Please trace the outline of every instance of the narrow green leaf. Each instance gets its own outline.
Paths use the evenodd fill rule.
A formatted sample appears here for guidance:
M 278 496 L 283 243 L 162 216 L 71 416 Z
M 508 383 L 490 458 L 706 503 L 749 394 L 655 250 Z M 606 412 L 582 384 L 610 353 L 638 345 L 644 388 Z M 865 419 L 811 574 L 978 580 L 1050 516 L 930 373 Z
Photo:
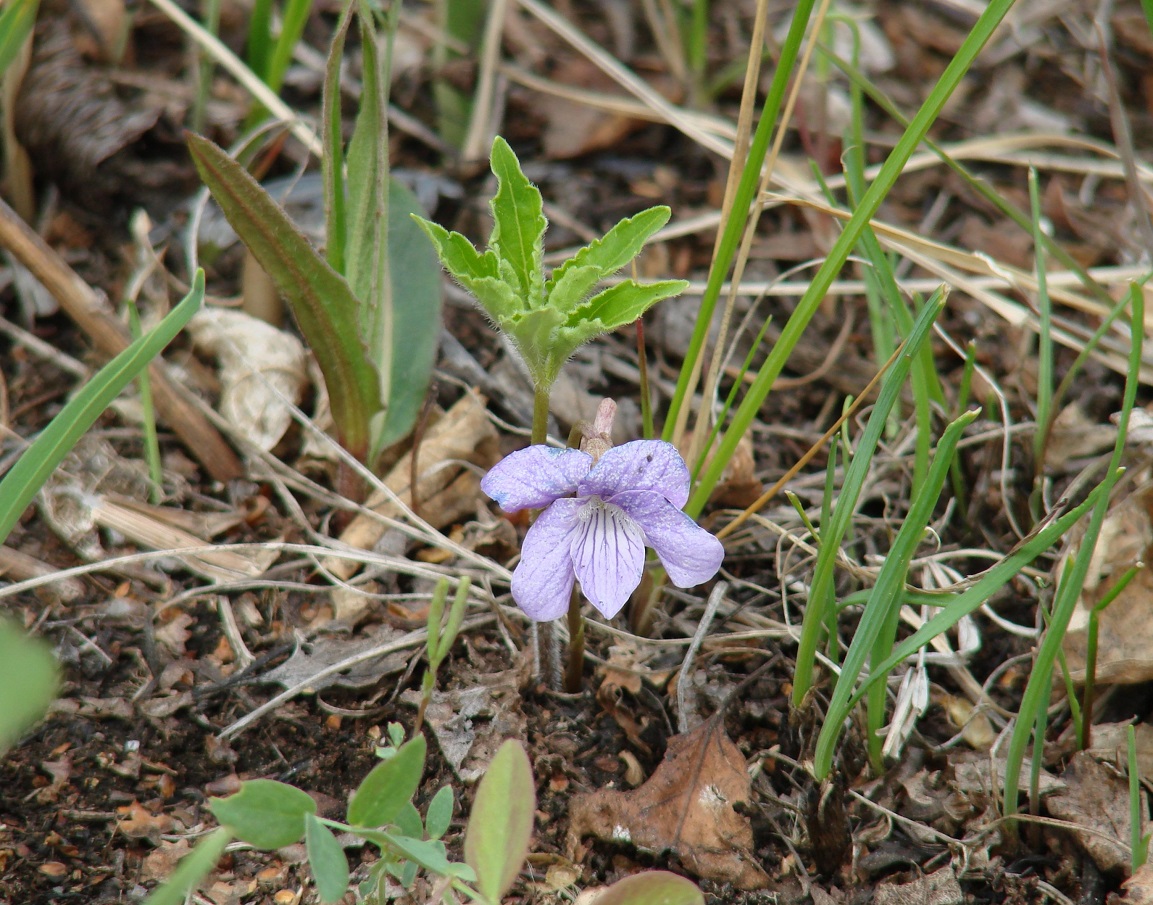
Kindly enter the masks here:
M 49 646 L 41 640 L 28 636 L 16 623 L 0 618 L 0 757 L 29 729 L 44 716 L 58 691 L 60 679 L 58 666 Z
M 306 848 L 310 865 L 321 901 L 327 903 L 335 903 L 340 901 L 348 890 L 349 882 L 349 871 L 348 862 L 342 847 L 331 831 L 314 814 L 307 814 L 304 821 Z
M 451 871 L 451 865 L 447 858 L 445 847 L 441 842 L 433 840 L 423 840 L 397 834 L 386 832 L 382 834 L 393 848 L 409 860 L 438 875 L 448 875 Z
M 273 780 L 259 779 L 242 783 L 240 791 L 226 798 L 209 800 L 209 807 L 218 821 L 240 839 L 261 850 L 274 850 L 298 842 L 304 834 L 304 816 L 316 813 L 316 803 L 307 793 L 295 787 Z
M 427 808 L 425 820 L 426 832 L 431 839 L 440 839 L 450 827 L 455 805 L 454 793 L 451 786 L 445 785 L 434 796 Z
M 418 735 L 400 747 L 396 754 L 376 766 L 368 775 L 354 793 L 348 808 L 348 823 L 358 827 L 373 827 L 387 825 L 394 820 L 406 803 L 410 802 L 421 781 L 426 751 L 426 741 L 422 735 Z
M 130 345 L 97 373 L 42 432 L 0 482 L 0 544 L 4 541 L 23 512 L 48 477 L 80 438 L 107 408 L 125 386 L 139 375 L 183 328 L 200 307 L 204 294 L 204 274 L 198 270 L 189 293 L 153 330 Z
M 494 225 L 488 246 L 510 265 L 513 278 L 509 281 L 528 309 L 536 309 L 543 301 L 543 237 L 547 224 L 540 192 L 525 176 L 512 149 L 502 137 L 496 136 L 491 153 L 491 167 L 498 180 L 498 189 L 491 202 Z
M 8 0 L 0 14 L 0 75 L 2 75 L 13 62 L 31 33 L 35 24 L 38 7 L 38 0 Z
M 498 902 L 515 880 L 526 858 L 531 838 L 536 801 L 534 783 L 528 756 L 518 740 L 509 739 L 503 743 L 491 762 L 478 787 L 464 841 L 465 861 L 477 873 L 477 889 L 491 902 Z
M 667 871 L 646 871 L 626 878 L 615 883 L 597 897 L 595 905 L 704 905 L 704 897 L 695 884 L 685 878 Z
M 231 838 L 231 834 L 224 828 L 219 828 L 200 840 L 190 853 L 182 859 L 171 876 L 151 893 L 145 901 L 144 905 L 184 905 L 190 893 L 196 889 L 200 882 L 213 868 L 218 862 Z
M 565 311 L 581 302 L 597 281 L 612 275 L 625 266 L 637 256 L 648 239 L 668 222 L 672 212 L 667 206 L 657 206 L 643 211 L 614 225 L 606 235 L 581 249 L 554 272 L 545 289 L 550 305 Z M 599 275 L 581 291 L 580 287 L 588 280 L 589 274 L 574 275 L 585 268 L 590 268 Z
M 381 346 L 370 350 L 383 381 L 381 394 L 387 405 L 383 426 L 374 438 L 374 454 L 408 435 L 413 427 L 425 400 L 440 339 L 442 298 L 440 272 L 435 251 L 412 215 L 421 212 L 418 200 L 410 190 L 394 179 L 390 181 L 388 242 L 392 291 L 387 309 L 377 313 Z
M 325 256 L 335 272 L 344 273 L 347 241 L 347 203 L 344 173 L 344 155 L 342 123 L 341 71 L 346 37 L 351 21 L 352 3 L 345 6 L 337 25 L 326 61 L 322 98 L 322 134 L 323 154 L 321 160 L 326 225 Z
M 374 309 L 386 303 L 389 292 L 387 242 L 388 221 L 387 82 L 382 68 L 375 27 L 371 16 L 358 7 L 357 14 L 360 29 L 363 59 L 362 92 L 353 133 L 349 143 L 347 159 L 349 195 L 348 202 L 348 241 L 345 274 L 355 296 L 362 302 L 360 334 L 371 350 L 374 346 L 373 335 Z
M 313 350 L 325 380 L 339 439 L 352 454 L 363 460 L 369 451 L 369 419 L 381 408 L 378 377 L 358 333 L 358 302 L 346 281 L 324 260 L 271 197 L 243 168 L 211 141 L 191 134 L 186 137 L 195 166 L 231 225 L 289 302 L 297 322 Z

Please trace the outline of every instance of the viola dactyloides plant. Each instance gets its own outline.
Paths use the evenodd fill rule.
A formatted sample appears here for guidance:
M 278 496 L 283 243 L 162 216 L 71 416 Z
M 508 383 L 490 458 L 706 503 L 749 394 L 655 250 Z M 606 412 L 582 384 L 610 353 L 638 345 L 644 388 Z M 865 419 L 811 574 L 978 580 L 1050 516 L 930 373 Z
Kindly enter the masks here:
M 542 621 L 557 619 L 567 611 L 576 579 L 589 602 L 607 618 L 615 617 L 641 582 L 646 546 L 654 549 L 673 584 L 689 588 L 709 580 L 718 572 L 724 556 L 722 544 L 681 510 L 689 498 L 690 473 L 673 444 L 655 440 L 637 440 L 610 448 L 609 433 L 616 403 L 603 400 L 592 430 L 577 449 L 557 449 L 537 444 L 510 454 L 488 472 L 480 487 L 506 512 L 543 508 L 524 540 L 521 559 L 512 577 L 512 598 L 531 619 Z

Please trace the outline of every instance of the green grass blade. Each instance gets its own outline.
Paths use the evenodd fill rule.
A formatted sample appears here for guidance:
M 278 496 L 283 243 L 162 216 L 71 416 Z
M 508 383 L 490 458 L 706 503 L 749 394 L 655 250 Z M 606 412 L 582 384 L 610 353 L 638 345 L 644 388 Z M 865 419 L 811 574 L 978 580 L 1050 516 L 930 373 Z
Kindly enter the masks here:
M 763 167 L 789 82 L 794 72 L 805 32 L 816 0 L 800 0 L 793 15 L 788 33 L 781 47 L 780 54 L 732 203 L 729 216 L 725 219 L 686 355 L 669 408 L 662 434 L 663 440 L 673 441 L 687 417 L 687 411 L 681 411 L 689 402 L 698 377 L 708 333 L 724 282 L 735 259 L 748 214 L 757 192 Z M 700 502 L 701 507 L 711 491 L 711 487 Z M 733 453 L 730 449 L 725 462 Z M 699 514 L 699 506 L 692 514 Z
M 1118 423 L 1118 433 L 1109 466 L 1072 567 L 1066 572 L 1055 594 L 1051 619 L 1036 655 L 1007 752 L 1004 786 L 1004 808 L 1007 815 L 1016 813 L 1020 772 L 1031 729 L 1047 699 L 1054 665 L 1090 566 L 1094 550 L 1109 507 L 1110 493 L 1119 477 L 1130 417 L 1134 406 L 1140 377 L 1144 331 L 1144 294 L 1139 286 L 1131 283 L 1129 295 L 1131 309 L 1132 341 L 1123 401 Z M 1043 739 L 1037 738 L 1036 745 L 1043 744 Z
M 872 685 L 939 635 L 954 627 L 961 619 L 972 613 L 1011 580 L 1026 566 L 1049 549 L 1055 543 L 1101 499 L 1104 486 L 1100 485 L 1091 492 L 1083 503 L 1045 525 L 1004 559 L 986 571 L 978 581 L 963 592 L 955 595 L 930 594 L 922 592 L 911 592 L 906 602 L 912 605 L 941 606 L 941 611 L 915 632 L 897 644 L 892 652 L 851 695 L 847 705 L 850 710 L 862 699 Z
M 202 304 L 204 293 L 203 271 L 197 271 L 189 294 L 149 333 L 132 343 L 96 374 L 47 426 L 0 482 L 0 544 L 4 541 L 29 503 L 49 476 L 81 437 L 127 385 L 138 376 L 184 327 Z
M 281 31 L 273 46 L 264 80 L 272 90 L 278 92 L 282 86 L 293 51 L 300 40 L 312 6 L 312 0 L 289 0 L 282 16 Z
M 971 67 L 978 54 L 1013 5 L 1014 0 L 991 0 L 882 166 L 880 173 L 868 189 L 789 319 L 740 406 L 686 508 L 691 517 L 699 515 L 732 456 L 741 437 L 749 430 L 774 382 L 861 235 L 864 228 L 874 215 L 898 178 L 904 166 L 922 141 L 946 102 Z M 703 301 L 698 327 L 706 331 L 712 312 Z M 739 197 L 733 210 L 741 210 Z M 678 395 L 684 389 L 678 381 Z
M 921 541 L 944 485 L 957 445 L 965 429 L 979 414 L 970 410 L 954 421 L 946 429 L 940 441 L 921 492 L 911 498 L 912 503 L 880 571 L 846 655 L 828 709 L 828 714 L 818 738 L 815 756 L 814 773 L 820 779 L 828 775 L 854 687 L 871 652 L 874 664 L 882 663 L 883 657 L 877 656 L 876 642 L 886 639 L 891 650 L 892 636 L 885 638 L 886 625 L 903 604 L 903 596 L 909 565 Z M 877 680 L 874 686 L 884 689 L 885 679 L 874 669 Z
M 798 648 L 792 702 L 798 708 L 812 685 L 818 643 L 832 604 L 838 554 L 843 540 L 851 525 L 858 499 L 868 474 L 873 454 L 882 436 L 890 412 L 897 403 L 914 360 L 930 333 L 934 321 L 944 307 L 944 292 L 938 291 L 923 308 L 906 342 L 906 346 L 883 379 L 877 401 L 845 472 L 843 486 L 830 519 L 820 529 L 820 546 Z

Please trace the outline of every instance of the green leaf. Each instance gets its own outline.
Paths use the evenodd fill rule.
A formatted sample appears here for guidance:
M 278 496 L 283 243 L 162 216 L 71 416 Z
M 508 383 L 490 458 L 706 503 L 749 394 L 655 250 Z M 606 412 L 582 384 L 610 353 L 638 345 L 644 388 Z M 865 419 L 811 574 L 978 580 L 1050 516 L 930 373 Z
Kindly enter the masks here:
M 509 282 L 523 301 L 525 308 L 536 309 L 543 301 L 543 237 L 547 224 L 540 192 L 525 176 L 512 149 L 502 137 L 496 136 L 491 153 L 491 167 L 498 180 L 498 189 L 491 202 L 494 225 L 488 245 L 504 261 L 510 265 L 512 278 Z
M 434 840 L 423 840 L 391 833 L 385 832 L 381 834 L 393 849 L 409 860 L 432 872 L 442 876 L 451 874 L 451 865 L 447 858 L 445 847 L 441 842 Z
M 371 349 L 380 345 L 374 339 L 375 312 L 388 305 L 391 288 L 388 279 L 388 217 L 389 165 L 387 149 L 387 73 L 383 72 L 376 31 L 371 16 L 358 9 L 363 59 L 362 91 L 354 130 L 349 143 L 347 159 L 349 195 L 347 250 L 345 274 L 355 296 L 362 302 L 360 334 Z
M 392 292 L 387 310 L 378 311 L 380 346 L 369 350 L 382 377 L 382 399 L 387 403 L 383 427 L 374 437 L 374 455 L 411 432 L 426 398 L 440 338 L 442 297 L 440 272 L 435 251 L 411 215 L 421 212 L 418 200 L 410 190 L 394 179 L 390 183 L 388 243 Z
M 144 905 L 184 905 L 189 895 L 218 862 L 231 838 L 231 834 L 225 828 L 219 828 L 199 841 L 190 853 L 182 859 L 169 878 L 151 893 L 145 901 Z
M 274 780 L 258 779 L 242 783 L 240 791 L 226 798 L 210 800 L 209 807 L 218 821 L 240 839 L 261 850 L 274 850 L 298 842 L 304 834 L 304 816 L 316 813 L 316 803 L 307 793 L 295 787 Z
M 0 755 L 4 754 L 28 729 L 44 716 L 57 693 L 60 679 L 58 666 L 49 646 L 42 641 L 28 636 L 16 623 L 0 619 Z
M 345 280 L 320 255 L 263 188 L 242 167 L 208 139 L 189 134 L 187 140 L 194 163 L 228 221 L 288 301 L 301 330 L 313 350 L 325 380 L 339 441 L 357 458 L 365 461 L 370 443 L 370 420 L 381 407 L 378 374 L 366 355 L 358 330 L 358 301 Z
M 326 62 L 322 96 L 322 153 L 321 162 L 326 230 L 325 247 L 326 259 L 336 272 L 344 274 L 347 240 L 347 202 L 344 172 L 343 121 L 341 88 L 341 65 L 343 61 L 346 36 L 351 23 L 352 5 L 348 3 L 342 13 L 332 39 Z
M 313 814 L 307 814 L 304 821 L 306 850 L 321 901 L 327 903 L 339 902 L 348 890 L 349 880 L 349 869 L 347 859 L 341 845 L 331 831 Z
M 432 242 L 443 266 L 462 286 L 474 295 L 481 306 L 493 321 L 504 322 L 527 310 L 511 286 L 501 279 L 499 263 L 496 254 L 490 250 L 483 253 L 478 252 L 465 236 L 457 232 L 450 232 L 435 222 L 414 215 L 413 218 Z
M 454 794 L 451 786 L 445 785 L 434 796 L 426 809 L 425 825 L 428 836 L 433 839 L 440 839 L 450 827 L 455 805 Z
M 704 905 L 704 897 L 695 884 L 683 877 L 666 871 L 646 871 L 626 878 L 615 883 L 597 897 L 595 905 Z
M 201 306 L 204 294 L 204 274 L 198 269 L 188 295 L 149 333 L 133 342 L 95 375 L 60 412 L 21 456 L 0 482 L 0 544 L 4 541 L 23 512 L 48 477 L 80 438 L 107 408 L 125 386 L 139 375 L 183 328 Z
M 398 834 L 418 839 L 424 838 L 424 825 L 420 814 L 417 808 L 411 801 L 406 801 L 392 822 Z
M 502 327 L 515 343 L 523 358 L 532 378 L 534 385 L 548 387 L 554 381 L 562 365 L 579 343 L 563 352 L 558 346 L 558 332 L 562 323 L 562 314 L 547 307 L 529 313 Z
M 0 76 L 4 73 L 16 58 L 34 28 L 38 6 L 38 0 L 8 0 L 0 14 Z
M 531 837 L 536 802 L 533 777 L 528 757 L 518 740 L 509 739 L 502 744 L 479 783 L 464 841 L 465 862 L 477 873 L 477 890 L 491 902 L 498 902 L 515 880 L 526 858 Z
M 636 257 L 649 237 L 667 223 L 672 211 L 664 205 L 648 209 L 617 223 L 606 235 L 580 250 L 556 270 L 546 285 L 545 290 L 549 305 L 566 313 L 580 304 L 599 281 L 617 272 Z
M 387 825 L 393 822 L 405 804 L 410 802 L 421 781 L 426 751 L 426 741 L 422 735 L 418 735 L 400 747 L 396 754 L 376 766 L 366 777 L 354 793 L 348 809 L 348 823 L 358 827 L 371 827 Z
M 566 327 L 578 327 L 584 324 L 598 325 L 601 332 L 607 332 L 635 321 L 656 302 L 680 294 L 689 284 L 683 280 L 671 280 L 645 284 L 640 284 L 632 280 L 626 280 L 599 293 L 586 303 L 570 313 L 566 321 Z

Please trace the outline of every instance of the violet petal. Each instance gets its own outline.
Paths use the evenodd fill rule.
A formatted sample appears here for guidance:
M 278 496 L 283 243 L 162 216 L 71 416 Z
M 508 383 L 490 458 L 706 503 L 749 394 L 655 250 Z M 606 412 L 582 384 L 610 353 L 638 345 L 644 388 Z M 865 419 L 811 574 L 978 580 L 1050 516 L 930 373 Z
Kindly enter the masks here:
M 608 501 L 617 493 L 636 490 L 657 492 L 680 510 L 688 500 L 690 477 L 688 468 L 673 444 L 656 440 L 636 440 L 609 449 L 596 463 L 586 477 L 579 482 L 578 496 L 597 496 Z
M 555 502 L 541 513 L 526 535 L 522 548 L 521 559 L 513 574 L 511 588 L 514 601 L 529 617 L 537 621 L 549 621 L 564 615 L 568 609 L 575 576 L 571 553 L 573 536 L 580 526 L 579 512 L 583 507 L 582 500 L 562 499 Z
M 620 507 L 593 499 L 585 502 L 571 546 L 572 564 L 585 596 L 606 618 L 612 618 L 620 611 L 640 582 L 645 559 L 643 531 Z
M 723 546 L 717 538 L 699 526 L 685 513 L 658 494 L 650 491 L 631 491 L 615 495 L 614 502 L 638 524 L 644 533 L 646 543 L 655 550 L 672 582 L 682 588 L 692 587 L 713 578 L 718 572 L 724 557 Z
M 594 460 L 586 453 L 572 449 L 557 449 L 541 445 L 534 445 L 512 453 L 496 464 L 481 481 L 481 489 L 505 511 L 510 513 L 529 508 L 542 508 L 559 499 L 573 494 L 579 482 L 590 470 Z

